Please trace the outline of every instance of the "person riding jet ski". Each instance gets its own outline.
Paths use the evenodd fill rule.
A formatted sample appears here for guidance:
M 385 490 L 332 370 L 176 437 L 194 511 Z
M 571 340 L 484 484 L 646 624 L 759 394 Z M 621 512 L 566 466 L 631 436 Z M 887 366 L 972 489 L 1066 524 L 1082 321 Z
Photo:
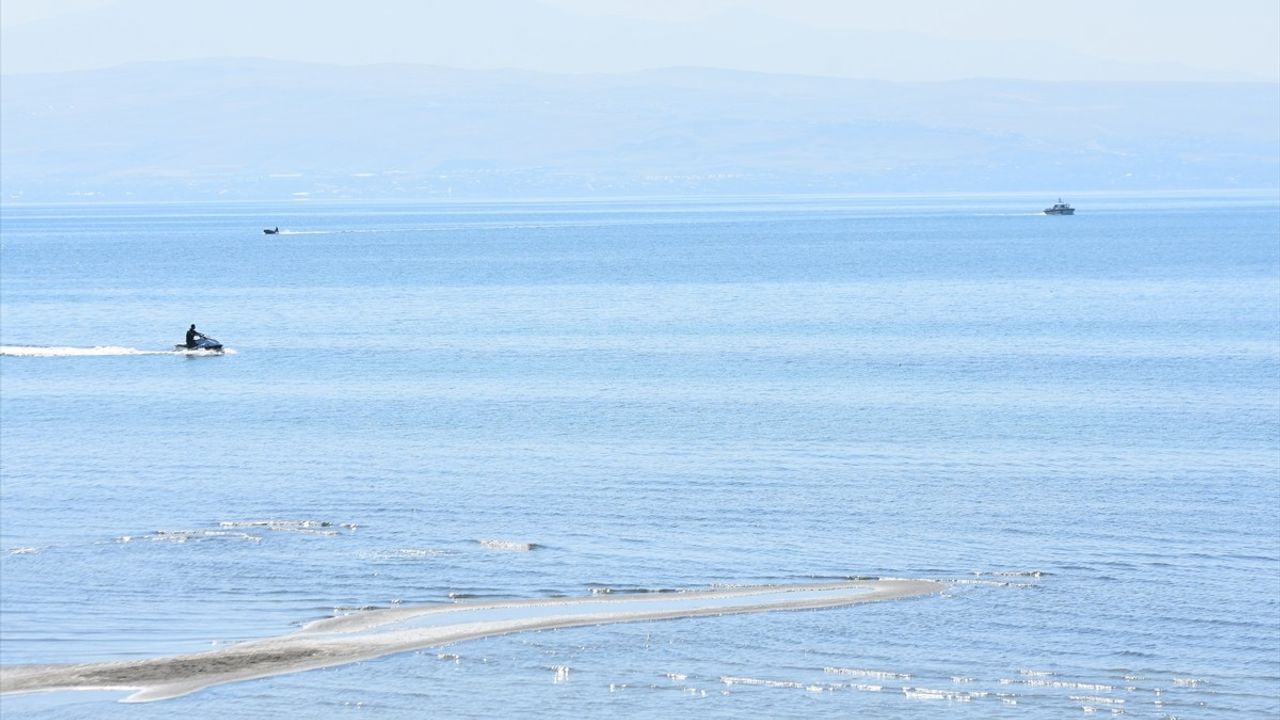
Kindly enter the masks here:
M 224 352 L 222 344 L 215 339 L 207 336 L 197 331 L 193 323 L 187 331 L 184 343 L 175 345 L 173 350 L 182 352 L 199 351 L 207 351 L 216 354 L 221 354 Z

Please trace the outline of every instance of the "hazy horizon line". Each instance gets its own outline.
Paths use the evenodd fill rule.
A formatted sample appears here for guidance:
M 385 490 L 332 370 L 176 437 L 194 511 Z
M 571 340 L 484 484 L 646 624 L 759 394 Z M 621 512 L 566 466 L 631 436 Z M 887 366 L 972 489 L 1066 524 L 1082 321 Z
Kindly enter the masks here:
M 1280 86 L 1280 79 L 1254 78 L 1220 79 L 1045 79 L 1014 76 L 981 75 L 944 79 L 892 79 L 834 74 L 750 69 L 710 65 L 683 64 L 659 65 L 637 69 L 576 72 L 507 67 L 485 68 L 422 62 L 348 62 L 275 58 L 259 55 L 211 55 L 201 57 L 126 61 L 100 67 L 58 70 L 8 72 L 0 68 L 0 77 L 29 77 L 89 74 L 146 66 L 168 66 L 214 64 L 227 62 L 356 69 L 361 68 L 417 68 L 490 75 L 505 74 L 545 77 L 621 77 L 673 71 L 692 71 L 785 78 L 789 77 L 826 80 L 850 83 L 877 83 L 889 85 L 941 85 L 983 82 L 1023 83 L 1045 85 L 1111 86 L 1124 85 L 1255 85 Z

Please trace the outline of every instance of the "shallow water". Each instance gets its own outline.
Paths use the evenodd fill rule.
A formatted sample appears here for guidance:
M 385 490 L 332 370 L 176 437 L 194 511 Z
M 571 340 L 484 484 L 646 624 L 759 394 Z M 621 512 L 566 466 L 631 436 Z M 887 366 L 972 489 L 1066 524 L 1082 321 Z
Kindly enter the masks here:
M 1280 198 L 1246 194 L 1078 197 L 1076 217 L 1035 215 L 1044 200 L 1024 197 L 883 197 L 439 205 L 352 204 L 5 207 L 0 232 L 0 471 L 0 662 L 97 661 L 193 651 L 280 633 L 335 612 L 473 597 L 535 597 L 878 576 L 954 580 L 942 596 L 826 610 L 566 629 L 493 638 L 342 667 L 230 685 L 154 705 L 122 705 L 99 693 L 0 697 L 0 709 L 33 717 L 255 717 L 302 708 L 327 717 L 505 717 L 622 716 L 993 717 L 1057 718 L 1083 711 L 1139 717 L 1270 718 L 1280 710 Z M 172 353 L 190 322 L 233 351 L 213 358 Z

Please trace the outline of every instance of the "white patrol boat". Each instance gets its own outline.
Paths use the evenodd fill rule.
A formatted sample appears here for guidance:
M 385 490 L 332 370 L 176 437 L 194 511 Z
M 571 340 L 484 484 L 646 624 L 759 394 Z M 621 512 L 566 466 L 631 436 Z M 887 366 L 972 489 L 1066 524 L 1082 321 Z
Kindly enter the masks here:
M 1060 200 L 1051 207 L 1043 210 L 1043 213 L 1047 215 L 1073 215 L 1075 210 L 1070 204 L 1064 203 Z

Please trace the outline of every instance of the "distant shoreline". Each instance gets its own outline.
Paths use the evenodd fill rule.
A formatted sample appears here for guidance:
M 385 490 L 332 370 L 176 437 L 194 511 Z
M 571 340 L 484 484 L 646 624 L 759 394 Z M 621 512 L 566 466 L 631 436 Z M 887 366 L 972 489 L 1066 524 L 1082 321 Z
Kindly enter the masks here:
M 0 199 L 0 210 L 20 209 L 92 207 L 157 207 L 174 206 L 259 207 L 390 206 L 436 207 L 457 206 L 578 204 L 584 205 L 669 203 L 694 205 L 717 202 L 806 202 L 839 200 L 928 199 L 951 200 L 980 199 L 1025 199 L 1032 205 L 1051 201 L 1058 196 L 1076 198 L 1211 198 L 1252 197 L 1280 204 L 1280 187 L 1246 187 L 1242 188 L 1134 189 L 1050 189 L 1038 190 L 851 192 L 671 193 L 601 195 L 492 196 L 320 197 L 253 199 L 201 198 L 179 199 L 116 199 L 84 197 L 62 200 L 15 201 L 11 199 Z

